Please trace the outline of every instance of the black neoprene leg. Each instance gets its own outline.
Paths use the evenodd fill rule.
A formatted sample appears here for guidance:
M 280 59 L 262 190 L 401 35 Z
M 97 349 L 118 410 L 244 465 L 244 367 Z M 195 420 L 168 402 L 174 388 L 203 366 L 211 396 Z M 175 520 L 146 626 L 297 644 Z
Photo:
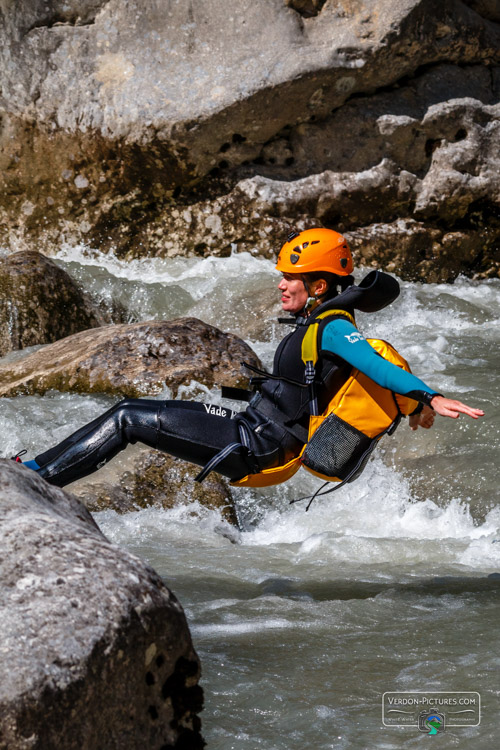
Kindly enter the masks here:
M 157 447 L 159 420 L 159 411 L 162 403 L 158 401 L 137 399 L 127 399 L 117 404 L 102 415 L 77 431 L 56 446 L 37 456 L 35 460 L 42 467 L 39 474 L 52 484 L 62 486 L 90 474 L 112 458 L 129 443 L 142 442 L 153 448 Z
M 128 399 L 121 402 L 90 423 L 81 428 L 56 446 L 37 456 L 35 460 L 41 467 L 39 474 L 54 485 L 63 486 L 91 473 L 113 457 L 128 444 L 139 441 L 149 446 L 202 466 L 228 445 L 241 442 L 237 421 L 230 418 L 230 410 L 221 410 L 226 416 L 213 415 L 204 404 L 172 401 L 166 402 L 142 399 Z M 249 461 L 246 450 L 236 450 L 217 466 L 217 471 L 232 479 L 241 477 L 255 470 L 255 464 Z

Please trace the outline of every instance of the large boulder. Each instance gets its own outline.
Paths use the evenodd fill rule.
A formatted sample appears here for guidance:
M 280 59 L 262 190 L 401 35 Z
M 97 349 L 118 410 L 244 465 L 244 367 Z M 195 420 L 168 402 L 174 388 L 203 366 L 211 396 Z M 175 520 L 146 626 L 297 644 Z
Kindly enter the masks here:
M 189 384 L 193 380 L 210 387 L 215 385 L 243 386 L 249 384 L 242 360 L 259 367 L 260 362 L 250 347 L 237 337 L 193 318 L 180 318 L 175 320 L 104 326 L 96 330 L 83 331 L 29 354 L 23 360 L 0 365 L 0 397 L 35 393 L 42 394 L 51 389 L 84 393 L 104 393 L 121 396 L 136 397 L 159 394 L 167 385 L 175 396 L 180 386 Z
M 201 483 L 194 482 L 194 478 L 200 472 L 200 467 L 154 450 L 135 448 L 133 456 L 124 456 L 122 461 L 113 461 L 97 474 L 78 481 L 71 486 L 71 490 L 86 506 L 92 513 L 111 508 L 120 514 L 148 507 L 159 507 L 168 509 L 178 505 L 185 505 L 196 501 L 200 506 L 218 510 L 223 519 L 236 526 L 238 525 L 231 488 L 227 479 L 213 472 Z M 116 470 L 114 465 L 120 462 L 120 470 Z
M 68 493 L 47 484 L 33 472 L 4 459 L 0 463 L 1 606 L 0 627 L 1 636 L 0 747 L 9 750 L 47 750 L 52 747 L 67 750 L 107 750 L 179 747 L 202 748 L 198 715 L 202 705 L 202 690 L 197 684 L 200 670 L 182 607 L 152 568 L 106 540 L 83 505 Z
M 28 251 L 21 251 L 0 258 L 0 357 L 10 351 L 35 345 L 53 342 L 77 332 L 101 325 L 104 321 L 103 316 L 67 273 L 48 258 L 38 252 Z
M 205 253 L 212 245 L 251 244 L 270 253 L 272 231 L 304 219 L 356 229 L 376 223 L 412 218 L 447 231 L 469 231 L 488 221 L 498 197 L 497 138 L 498 113 L 490 107 L 498 101 L 500 43 L 497 6 L 490 0 L 328 0 L 232 0 L 230 12 L 224 0 L 160 3 L 155 0 L 21 0 L 0 9 L 1 100 L 0 167 L 3 175 L 0 196 L 0 227 L 10 243 L 25 233 L 44 239 L 85 237 L 121 252 L 134 254 Z M 312 179 L 296 187 L 305 199 L 286 201 L 277 221 L 273 211 L 236 205 L 231 192 L 242 178 L 259 181 L 264 177 L 294 192 L 295 180 Z M 385 159 L 391 161 L 392 176 L 384 194 L 371 172 Z M 232 228 L 223 208 L 212 201 L 225 195 L 234 219 Z M 327 187 L 326 205 L 318 205 L 315 182 Z M 434 76 L 433 93 L 426 92 L 425 75 Z M 238 200 L 251 190 L 246 185 L 236 196 Z M 442 63 L 453 69 L 452 82 Z M 242 220 L 250 214 L 252 229 Z

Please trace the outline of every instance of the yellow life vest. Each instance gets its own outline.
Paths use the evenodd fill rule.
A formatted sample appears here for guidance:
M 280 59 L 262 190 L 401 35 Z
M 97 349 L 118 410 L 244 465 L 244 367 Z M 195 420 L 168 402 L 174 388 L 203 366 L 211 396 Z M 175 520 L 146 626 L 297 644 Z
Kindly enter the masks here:
M 352 481 L 361 473 L 371 453 L 384 434 L 391 434 L 398 426 L 401 416 L 410 414 L 416 407 L 418 402 L 397 394 L 379 385 L 359 370 L 354 369 L 345 383 L 334 395 L 322 415 L 315 414 L 314 397 L 311 402 L 311 414 L 309 422 L 308 440 L 298 456 L 281 466 L 265 469 L 258 473 L 249 475 L 230 483 L 235 486 L 264 487 L 282 483 L 292 477 L 301 466 L 322 479 L 333 482 Z M 344 310 L 330 310 L 318 316 L 308 329 L 302 343 L 302 359 L 306 368 L 306 383 L 314 379 L 314 367 L 318 358 L 318 328 L 322 319 L 328 316 L 341 314 L 354 323 L 352 316 Z M 388 342 L 378 339 L 367 339 L 368 343 L 385 359 L 411 373 L 408 363 Z

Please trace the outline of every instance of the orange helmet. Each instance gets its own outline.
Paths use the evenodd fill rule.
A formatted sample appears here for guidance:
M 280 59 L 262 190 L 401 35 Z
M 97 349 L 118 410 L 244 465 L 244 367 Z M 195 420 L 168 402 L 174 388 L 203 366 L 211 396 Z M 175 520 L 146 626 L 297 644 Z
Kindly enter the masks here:
M 313 228 L 299 233 L 295 231 L 290 233 L 286 242 L 282 247 L 279 254 L 276 268 L 283 273 L 294 273 L 298 274 L 319 271 L 325 271 L 342 276 L 347 276 L 353 272 L 353 262 L 350 250 L 344 237 L 335 231 L 323 228 Z

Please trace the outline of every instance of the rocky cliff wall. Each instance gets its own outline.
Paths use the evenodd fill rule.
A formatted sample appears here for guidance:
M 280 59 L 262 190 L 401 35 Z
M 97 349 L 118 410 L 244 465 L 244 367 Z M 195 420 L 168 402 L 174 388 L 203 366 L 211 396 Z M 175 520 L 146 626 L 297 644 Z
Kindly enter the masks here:
M 82 2 L 56 0 L 0 1 L 0 120 L 0 229 L 3 243 L 34 239 L 48 243 L 77 238 L 128 256 L 228 253 L 232 245 L 272 255 L 289 226 L 320 223 L 352 232 L 357 256 L 375 264 L 389 260 L 393 269 L 410 278 L 453 278 L 459 271 L 495 276 L 498 266 L 500 19 L 494 0 L 325 0 L 234 0 L 229 7 L 223 0 L 89 0 Z

